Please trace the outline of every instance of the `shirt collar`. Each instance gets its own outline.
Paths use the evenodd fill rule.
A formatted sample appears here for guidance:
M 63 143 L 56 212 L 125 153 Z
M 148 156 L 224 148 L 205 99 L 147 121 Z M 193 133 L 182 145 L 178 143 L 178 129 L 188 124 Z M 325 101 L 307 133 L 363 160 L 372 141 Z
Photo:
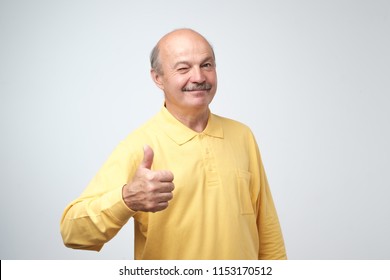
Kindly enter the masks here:
M 179 145 L 181 145 L 189 141 L 198 135 L 204 134 L 213 137 L 220 138 L 224 138 L 223 129 L 220 121 L 218 117 L 214 114 L 210 113 L 209 119 L 206 127 L 204 131 L 199 133 L 189 128 L 182 123 L 178 120 L 164 107 L 160 111 L 158 115 L 159 124 L 162 129 L 167 135 L 170 138 Z

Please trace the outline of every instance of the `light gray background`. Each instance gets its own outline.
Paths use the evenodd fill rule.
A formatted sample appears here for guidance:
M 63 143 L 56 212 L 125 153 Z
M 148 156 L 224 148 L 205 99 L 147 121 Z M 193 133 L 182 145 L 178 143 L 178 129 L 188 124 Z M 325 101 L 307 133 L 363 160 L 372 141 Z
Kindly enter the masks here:
M 64 207 L 80 194 L 121 139 L 152 116 L 162 105 L 162 95 L 149 78 L 149 52 L 160 37 L 175 28 L 191 27 L 205 35 L 215 47 L 220 88 L 211 107 L 215 113 L 236 119 L 249 125 L 257 137 L 281 222 L 290 259 L 390 259 L 390 147 L 390 54 L 390 0 L 289 1 L 215 1 L 209 0 L 187 1 L 178 0 L 152 1 L 42 1 L 0 1 L 0 164 L 1 170 L 0 259 L 133 259 L 132 221 L 99 253 L 73 250 L 63 246 L 59 231 L 59 222 Z

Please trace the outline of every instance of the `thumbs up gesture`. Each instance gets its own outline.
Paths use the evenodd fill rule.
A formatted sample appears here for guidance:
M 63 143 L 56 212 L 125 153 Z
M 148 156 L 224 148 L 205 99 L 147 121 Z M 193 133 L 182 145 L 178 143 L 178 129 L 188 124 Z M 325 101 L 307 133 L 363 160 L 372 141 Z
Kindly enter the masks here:
M 163 210 L 168 207 L 168 201 L 173 198 L 172 192 L 174 189 L 173 179 L 174 179 L 172 172 L 165 170 L 159 170 L 155 171 L 151 170 L 154 156 L 154 151 L 148 146 L 144 146 L 144 157 L 137 170 L 134 176 L 122 189 L 122 196 L 124 201 L 129 208 L 134 211 L 155 212 Z

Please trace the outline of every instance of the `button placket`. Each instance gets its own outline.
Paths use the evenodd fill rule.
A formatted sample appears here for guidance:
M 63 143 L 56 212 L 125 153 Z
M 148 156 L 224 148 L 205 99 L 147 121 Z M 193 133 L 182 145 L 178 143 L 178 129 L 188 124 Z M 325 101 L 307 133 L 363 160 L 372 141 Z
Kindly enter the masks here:
M 219 183 L 219 178 L 216 166 L 216 162 L 210 146 L 209 144 L 209 140 L 206 135 L 200 134 L 199 136 L 201 147 L 202 152 L 204 160 L 204 164 L 206 177 L 207 186 L 209 187 L 213 187 L 218 185 Z

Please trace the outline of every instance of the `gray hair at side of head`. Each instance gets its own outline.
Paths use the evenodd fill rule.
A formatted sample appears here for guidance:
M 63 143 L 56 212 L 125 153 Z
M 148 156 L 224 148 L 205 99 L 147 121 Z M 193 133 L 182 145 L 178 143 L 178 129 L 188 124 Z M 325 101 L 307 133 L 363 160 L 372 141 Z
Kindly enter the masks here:
M 163 73 L 160 60 L 159 58 L 159 54 L 160 50 L 159 49 L 159 45 L 157 44 L 152 50 L 150 56 L 150 61 L 151 67 L 154 71 L 160 75 L 164 74 Z
M 163 75 L 162 65 L 161 64 L 159 56 L 160 51 L 159 47 L 159 43 L 158 42 L 152 50 L 150 56 L 150 62 L 152 70 L 154 70 L 157 74 L 162 75 Z M 216 59 L 215 57 L 215 53 L 213 47 L 208 40 L 198 33 L 199 35 L 203 37 L 209 45 L 211 49 L 214 60 L 214 64 Z M 177 29 L 175 30 L 179 30 L 181 29 Z M 195 32 L 197 33 L 198 32 L 194 31 Z M 192 29 L 187 29 L 190 30 Z

